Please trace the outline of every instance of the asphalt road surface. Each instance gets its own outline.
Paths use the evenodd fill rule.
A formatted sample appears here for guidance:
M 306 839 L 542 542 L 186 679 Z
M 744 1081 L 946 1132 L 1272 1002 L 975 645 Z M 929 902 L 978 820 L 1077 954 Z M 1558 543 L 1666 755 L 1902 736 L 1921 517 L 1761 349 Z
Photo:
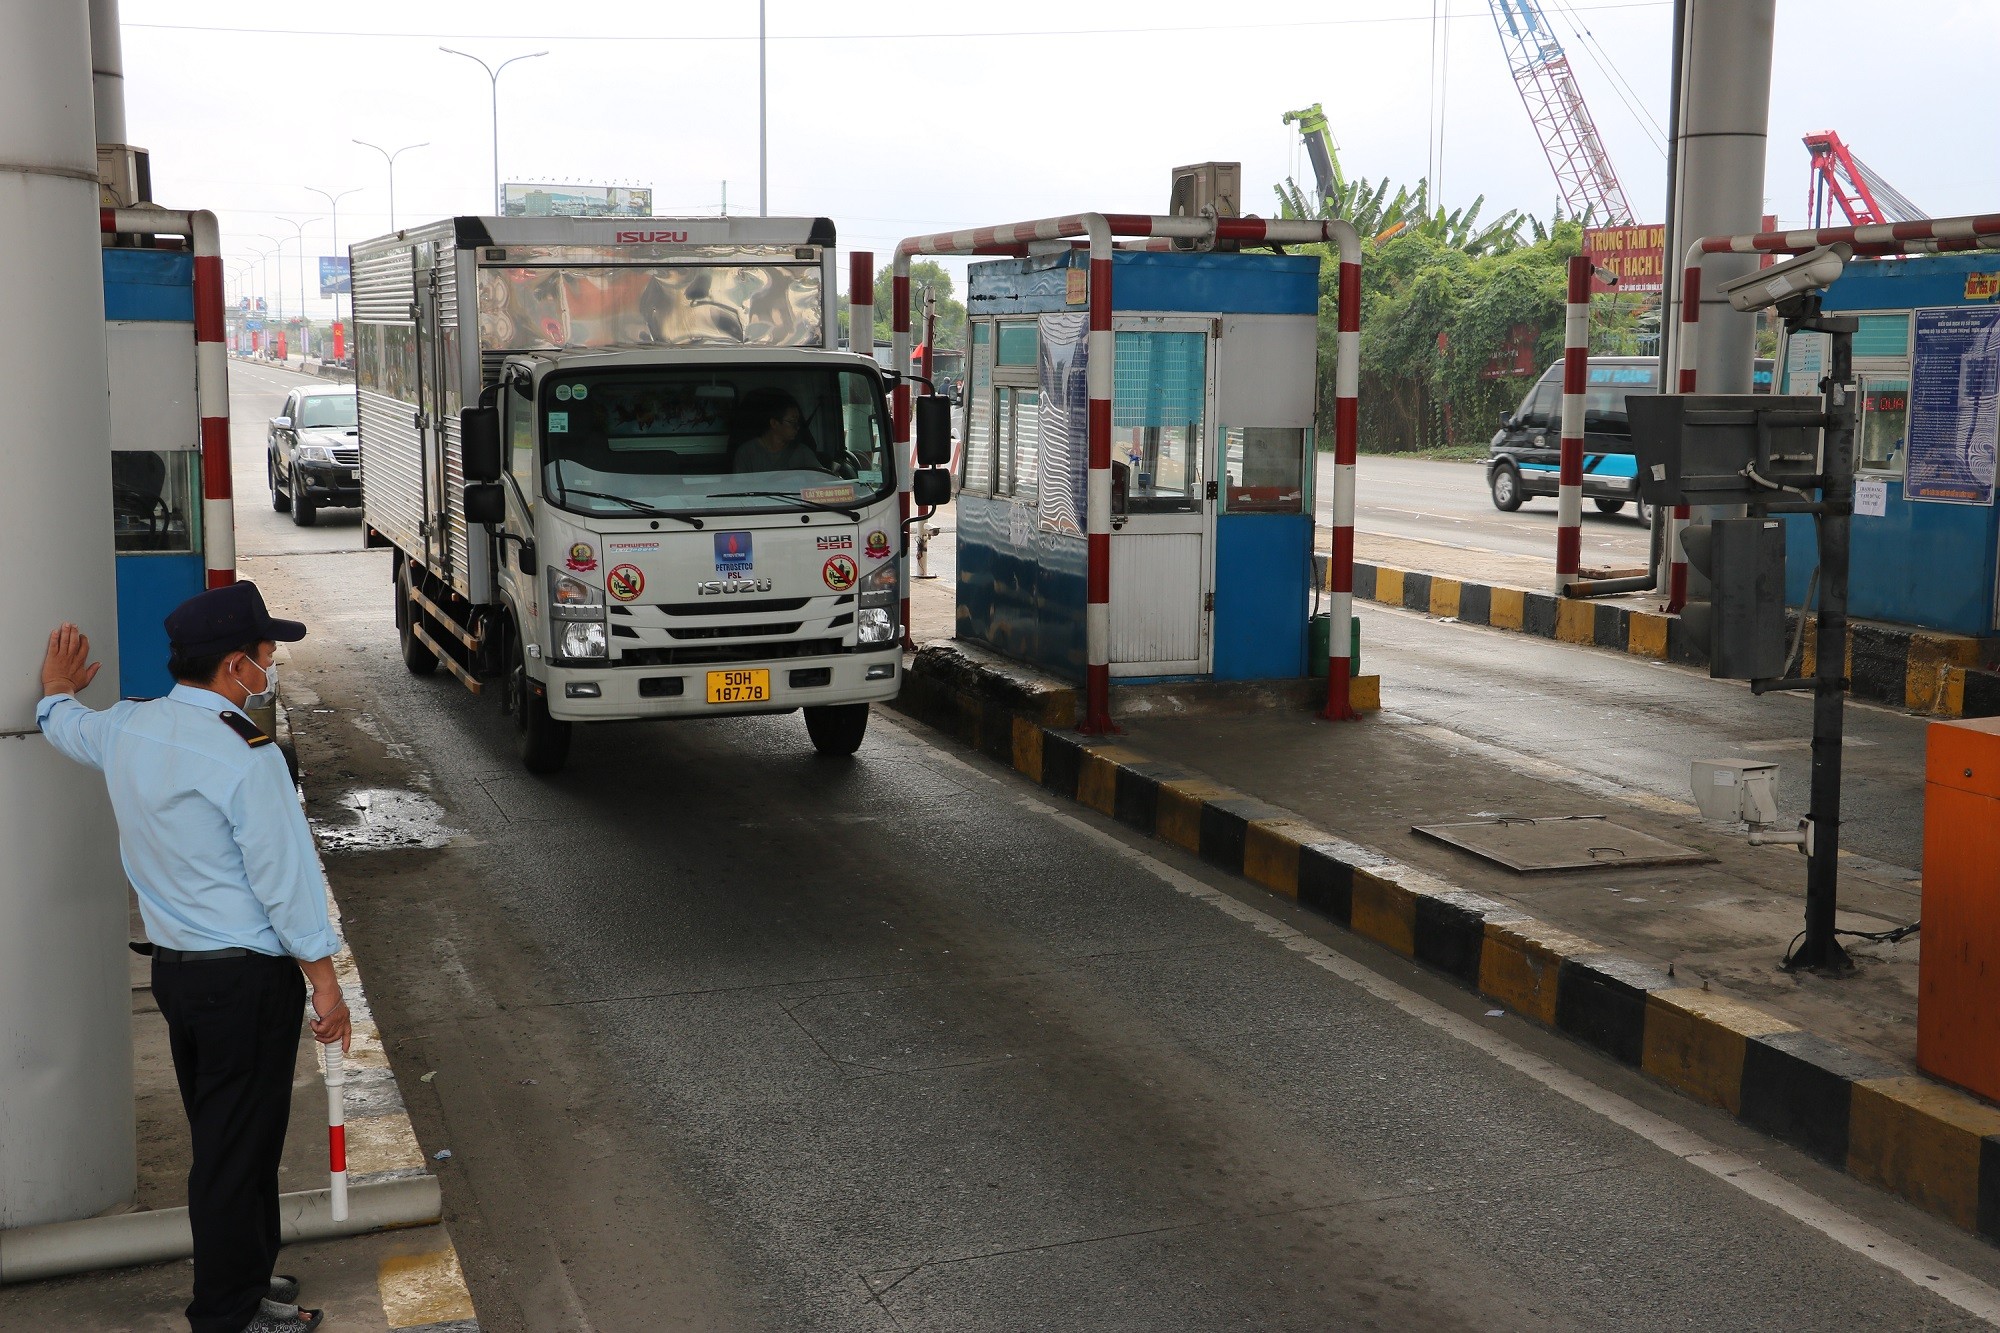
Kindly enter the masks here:
M 446 1212 L 485 1329 L 1050 1329 L 1967 1327 L 2000 1315 L 2000 1255 L 1872 1189 L 1825 1170 L 1376 950 L 1088 815 L 883 713 L 852 762 L 815 758 L 795 717 L 601 726 L 580 733 L 566 774 L 537 780 L 519 771 L 494 700 L 402 669 L 390 620 L 389 561 L 339 520 L 303 533 L 256 499 L 262 463 L 237 457 L 242 568 L 314 633 L 294 649 L 285 687 L 330 875 L 424 1149 L 442 1151 Z M 236 366 L 236 417 L 261 429 L 287 376 Z
M 1493 508 L 1482 463 L 1438 461 L 1364 454 L 1357 461 L 1356 527 L 1362 532 L 1442 543 L 1467 549 L 1554 560 L 1556 501 L 1552 498 L 1532 498 L 1511 515 Z M 1647 560 L 1649 535 L 1629 506 L 1616 515 L 1604 515 L 1587 500 L 1583 506 L 1582 557 L 1584 565 L 1643 568 Z M 1331 520 L 1332 454 L 1318 454 L 1317 502 L 1322 530 Z

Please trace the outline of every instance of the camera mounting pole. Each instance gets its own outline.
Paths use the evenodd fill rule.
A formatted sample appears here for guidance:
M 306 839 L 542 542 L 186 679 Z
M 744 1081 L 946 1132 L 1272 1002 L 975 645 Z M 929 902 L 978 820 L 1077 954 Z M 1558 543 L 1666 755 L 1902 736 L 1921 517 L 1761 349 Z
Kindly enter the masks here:
M 1815 515 L 1820 571 L 1817 623 L 1809 819 L 1811 827 L 1804 937 L 1784 961 L 1787 969 L 1836 974 L 1850 973 L 1854 966 L 1836 937 L 1836 917 L 1844 712 L 1850 534 L 1854 486 L 1854 442 L 1857 414 L 1852 381 L 1852 338 L 1859 325 L 1855 317 L 1822 315 L 1817 291 L 1792 297 L 1777 307 L 1793 332 L 1826 333 L 1832 345 L 1831 365 L 1820 385 L 1827 417 L 1819 512 Z

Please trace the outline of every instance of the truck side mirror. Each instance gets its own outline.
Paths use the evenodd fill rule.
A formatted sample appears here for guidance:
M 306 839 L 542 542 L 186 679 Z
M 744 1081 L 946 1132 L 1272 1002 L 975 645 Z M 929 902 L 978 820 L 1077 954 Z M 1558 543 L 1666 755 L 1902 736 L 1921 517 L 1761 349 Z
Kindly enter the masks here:
M 461 450 L 464 475 L 469 481 L 485 483 L 497 482 L 502 472 L 498 412 L 492 406 L 474 406 L 460 409 Z
M 924 467 L 915 471 L 912 478 L 912 503 L 919 508 L 934 508 L 950 503 L 952 498 L 952 479 L 949 471 L 940 467 Z
M 286 430 L 291 427 L 292 421 L 290 416 L 280 416 L 272 418 L 270 424 L 275 430 Z
M 495 525 L 504 522 L 506 514 L 503 488 L 497 482 L 485 481 L 468 484 L 464 491 L 464 511 L 468 524 Z
M 920 467 L 948 466 L 951 460 L 951 404 L 948 398 L 937 395 L 925 395 L 915 399 L 917 460 Z

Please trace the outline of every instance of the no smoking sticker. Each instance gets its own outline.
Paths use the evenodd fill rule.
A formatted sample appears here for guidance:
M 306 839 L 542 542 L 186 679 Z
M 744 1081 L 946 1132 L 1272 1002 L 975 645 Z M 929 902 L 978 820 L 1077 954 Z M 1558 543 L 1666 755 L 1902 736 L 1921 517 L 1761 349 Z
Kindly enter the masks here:
M 858 574 L 857 566 L 851 557 L 843 555 L 833 557 L 826 561 L 823 567 L 823 581 L 828 588 L 836 592 L 844 592 L 854 587 Z
M 607 591 L 612 598 L 621 602 L 629 602 L 635 599 L 643 592 L 645 581 L 643 574 L 635 565 L 621 563 L 610 570 L 606 578 Z

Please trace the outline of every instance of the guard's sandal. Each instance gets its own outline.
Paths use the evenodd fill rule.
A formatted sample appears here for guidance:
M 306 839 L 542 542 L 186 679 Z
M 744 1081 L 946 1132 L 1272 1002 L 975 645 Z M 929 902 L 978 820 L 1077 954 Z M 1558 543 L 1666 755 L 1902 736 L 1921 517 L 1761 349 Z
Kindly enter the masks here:
M 266 1299 L 279 1304 L 296 1304 L 301 1291 L 299 1279 L 292 1275 L 274 1274 L 270 1279 Z
M 242 1333 L 310 1333 L 320 1327 L 324 1316 L 322 1310 L 301 1308 L 295 1305 L 285 1305 L 266 1300 L 261 1305 L 258 1313 L 246 1327 Z

